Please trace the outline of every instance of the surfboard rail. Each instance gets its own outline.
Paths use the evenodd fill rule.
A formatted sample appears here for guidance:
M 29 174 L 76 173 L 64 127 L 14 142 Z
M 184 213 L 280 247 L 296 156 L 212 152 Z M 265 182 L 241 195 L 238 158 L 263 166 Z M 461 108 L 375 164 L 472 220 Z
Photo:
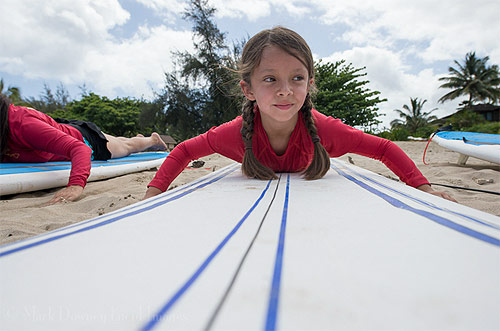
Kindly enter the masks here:
M 460 156 L 458 163 L 462 165 L 466 163 L 468 157 L 471 156 L 483 160 L 498 164 L 500 164 L 500 135 L 476 133 L 474 132 L 448 131 L 442 131 L 437 133 L 433 136 L 432 140 L 441 146 L 448 149 L 459 153 L 464 156 Z

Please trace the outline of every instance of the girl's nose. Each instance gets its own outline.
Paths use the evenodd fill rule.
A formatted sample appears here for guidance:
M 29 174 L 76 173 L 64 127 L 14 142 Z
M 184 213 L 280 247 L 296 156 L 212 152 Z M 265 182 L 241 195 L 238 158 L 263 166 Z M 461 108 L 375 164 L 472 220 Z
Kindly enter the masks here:
M 280 96 L 286 96 L 292 94 L 292 90 L 288 82 L 283 82 L 283 83 L 279 85 L 277 93 Z

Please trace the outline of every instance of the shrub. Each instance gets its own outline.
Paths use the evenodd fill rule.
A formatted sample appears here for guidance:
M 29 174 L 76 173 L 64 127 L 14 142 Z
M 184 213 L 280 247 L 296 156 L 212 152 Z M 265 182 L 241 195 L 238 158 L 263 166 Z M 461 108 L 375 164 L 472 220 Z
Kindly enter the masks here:
M 394 127 L 389 131 L 384 131 L 377 134 L 377 136 L 393 141 L 406 141 L 408 140 L 409 132 L 405 127 Z
M 453 115 L 450 119 L 450 123 L 455 131 L 465 131 L 465 128 L 471 127 L 478 124 L 484 123 L 485 121 L 484 117 L 479 114 L 469 110 L 463 110 Z
M 465 128 L 461 131 L 479 132 L 481 133 L 500 134 L 500 122 L 487 122 L 483 123 L 477 124 L 467 128 Z

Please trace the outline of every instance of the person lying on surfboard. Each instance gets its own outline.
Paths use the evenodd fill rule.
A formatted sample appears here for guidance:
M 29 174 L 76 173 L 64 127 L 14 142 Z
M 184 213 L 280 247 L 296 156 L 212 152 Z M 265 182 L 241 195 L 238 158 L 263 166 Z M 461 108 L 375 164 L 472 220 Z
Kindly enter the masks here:
M 445 193 L 433 190 L 428 181 L 421 173 L 410 158 L 395 144 L 388 140 L 367 134 L 342 123 L 339 119 L 328 117 L 313 109 L 310 93 L 314 86 L 314 65 L 311 51 L 304 39 L 294 31 L 279 26 L 274 28 L 261 31 L 247 42 L 243 50 L 238 70 L 241 77 L 240 86 L 246 99 L 243 105 L 242 115 L 229 122 L 213 128 L 201 135 L 183 142 L 172 151 L 163 163 L 153 180 L 149 184 L 144 199 L 151 197 L 165 191 L 172 182 L 190 161 L 210 154 L 217 153 L 242 163 L 242 172 L 248 177 L 260 179 L 269 179 L 276 178 L 275 172 L 302 172 L 305 179 L 311 180 L 323 177 L 330 168 L 330 157 L 338 157 L 348 153 L 354 153 L 380 160 L 407 184 L 426 192 L 454 201 L 452 197 Z
M 57 192 L 49 203 L 72 201 L 81 196 L 91 170 L 91 160 L 106 160 L 128 156 L 132 153 L 142 151 L 153 146 L 158 146 L 165 150 L 167 147 L 158 134 L 154 132 L 149 138 L 139 135 L 133 138 L 115 137 L 102 132 L 98 126 L 91 122 L 57 119 L 57 121 L 49 116 L 34 109 L 11 105 L 7 97 L 0 94 L 0 158 L 2 162 L 32 162 L 71 161 L 71 171 L 67 187 Z

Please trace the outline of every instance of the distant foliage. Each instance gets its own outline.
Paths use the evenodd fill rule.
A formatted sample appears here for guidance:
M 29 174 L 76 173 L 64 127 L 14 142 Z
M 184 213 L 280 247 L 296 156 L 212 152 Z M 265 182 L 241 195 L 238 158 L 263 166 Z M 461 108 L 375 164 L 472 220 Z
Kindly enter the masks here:
M 0 94 L 2 94 L 8 97 L 11 103 L 17 106 L 24 106 L 27 104 L 22 99 L 21 95 L 21 91 L 19 87 L 11 86 L 6 87 L 2 78 L 1 80 L 0 78 Z
M 411 135 L 421 137 L 427 137 L 429 130 L 429 123 L 437 119 L 437 116 L 431 115 L 437 108 L 431 110 L 426 112 L 424 110 L 424 105 L 428 100 L 420 100 L 417 98 L 410 98 L 410 105 L 403 105 L 403 110 L 397 109 L 393 110 L 399 114 L 399 116 L 403 120 L 396 119 L 391 122 L 391 128 L 397 128 L 402 127 L 406 128 Z
M 370 82 L 359 78 L 367 75 L 361 72 L 366 68 L 355 68 L 350 64 L 345 64 L 345 59 L 334 63 L 324 63 L 320 61 L 315 64 L 316 75 L 315 80 L 317 91 L 313 98 L 315 108 L 322 113 L 340 119 L 345 123 L 352 126 L 360 126 L 366 128 L 377 125 L 382 122 L 376 118 L 380 116 L 378 112 L 378 104 L 388 100 L 379 98 L 380 92 L 376 91 L 371 91 L 365 86 Z
M 55 111 L 59 109 L 64 109 L 72 100 L 69 93 L 65 87 L 61 82 L 57 87 L 55 94 L 52 91 L 48 84 L 44 84 L 44 90 L 39 98 L 29 97 L 25 101 L 29 106 L 37 110 L 50 115 Z
M 489 57 L 480 58 L 476 56 L 475 52 L 470 52 L 466 54 L 463 64 L 455 61 L 457 68 L 449 67 L 449 76 L 438 79 L 445 82 L 439 87 L 452 89 L 438 100 L 442 102 L 455 99 L 462 96 L 468 97 L 468 99 L 461 102 L 461 105 L 469 107 L 478 102 L 486 101 L 495 104 L 500 100 L 500 74 L 498 65 L 487 65 Z
M 472 125 L 472 126 L 464 128 L 463 129 L 462 131 L 477 132 L 481 133 L 500 134 L 500 122 L 484 122 L 484 123 Z
M 66 106 L 65 109 L 59 109 L 49 114 L 53 117 L 58 117 L 68 119 L 76 119 L 89 121 L 93 122 L 100 127 L 103 132 L 116 136 L 132 136 L 137 134 L 140 130 L 138 123 L 138 119 L 141 112 L 141 102 L 133 99 L 125 98 L 118 98 L 111 100 L 106 97 L 102 97 L 93 93 L 91 93 L 82 97 L 81 101 L 73 101 Z
M 240 101 L 235 96 L 234 90 L 238 78 L 231 69 L 236 67 L 235 59 L 239 53 L 239 48 L 236 44 L 232 49 L 225 45 L 225 36 L 212 20 L 216 9 L 209 6 L 207 0 L 193 0 L 189 2 L 189 7 L 184 14 L 184 18 L 194 23 L 193 29 L 194 35 L 193 43 L 196 53 L 180 52 L 173 54 L 178 66 L 177 70 L 165 74 L 165 86 L 157 101 L 164 106 L 165 120 L 170 134 L 180 140 L 186 139 L 206 131 L 213 126 L 216 126 L 233 119 L 240 114 Z
M 404 127 L 395 127 L 397 128 L 393 128 L 390 130 L 381 132 L 377 134 L 376 135 L 389 140 L 394 141 L 407 141 L 410 134 L 408 130 Z
M 471 127 L 475 125 L 481 124 L 485 122 L 484 116 L 467 109 L 463 110 L 458 112 L 453 115 L 447 122 L 447 123 L 452 125 L 453 130 L 462 131 L 466 131 L 463 129 Z

